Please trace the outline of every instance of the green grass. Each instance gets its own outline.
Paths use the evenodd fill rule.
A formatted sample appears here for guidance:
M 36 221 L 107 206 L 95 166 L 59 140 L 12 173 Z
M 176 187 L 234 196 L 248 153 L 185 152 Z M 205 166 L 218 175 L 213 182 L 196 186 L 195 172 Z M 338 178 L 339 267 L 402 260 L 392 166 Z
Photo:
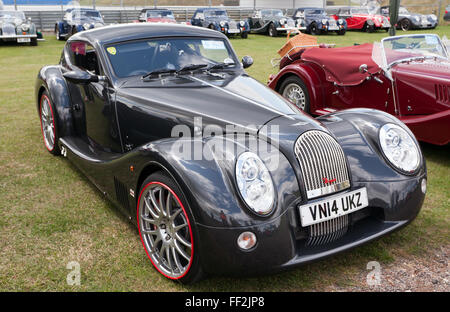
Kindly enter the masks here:
M 450 147 L 422 146 L 427 160 L 429 179 L 427 197 L 420 215 L 412 224 L 390 236 L 343 254 L 281 274 L 255 278 L 212 278 L 190 286 L 185 286 L 166 280 L 153 269 L 141 245 L 136 229 L 92 185 L 86 178 L 65 159 L 52 156 L 44 149 L 34 99 L 34 82 L 38 71 L 44 64 L 54 64 L 58 62 L 63 44 L 47 34 L 46 40 L 35 47 L 8 45 L 0 47 L 0 160 L 0 291 L 95 291 L 295 291 L 318 290 L 331 285 L 341 286 L 362 285 L 361 272 L 366 272 L 366 263 L 375 260 L 384 264 L 393 262 L 399 256 L 416 256 L 426 259 L 430 252 L 449 243 L 450 173 Z M 277 70 L 270 65 L 270 59 L 278 56 L 276 52 L 287 39 L 271 38 L 260 35 L 250 35 L 248 40 L 235 39 L 231 41 L 240 57 L 247 55 L 253 56 L 255 63 L 247 72 L 264 83 L 269 75 Z M 318 37 L 320 42 L 335 43 L 340 46 L 379 40 L 385 33 L 368 34 L 352 32 L 343 37 L 329 36 Z M 68 261 L 78 261 L 81 266 L 81 286 L 68 286 L 66 281 Z M 450 33 L 450 26 L 437 28 L 436 33 L 441 35 Z

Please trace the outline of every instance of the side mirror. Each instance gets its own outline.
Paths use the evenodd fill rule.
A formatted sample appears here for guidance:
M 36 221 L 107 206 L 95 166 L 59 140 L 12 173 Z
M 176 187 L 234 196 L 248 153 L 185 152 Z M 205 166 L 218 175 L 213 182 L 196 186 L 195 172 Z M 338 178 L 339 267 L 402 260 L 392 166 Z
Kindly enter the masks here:
M 359 66 L 359 72 L 362 73 L 366 73 L 368 70 L 368 66 L 367 64 L 363 64 Z
M 86 84 L 92 82 L 94 82 L 105 81 L 105 77 L 101 76 L 93 75 L 85 71 L 81 71 L 77 70 L 75 71 L 71 71 L 63 73 L 63 76 L 69 81 L 76 84 Z
M 243 68 L 247 68 L 251 66 L 253 63 L 253 58 L 250 56 L 245 56 L 242 58 L 242 62 Z

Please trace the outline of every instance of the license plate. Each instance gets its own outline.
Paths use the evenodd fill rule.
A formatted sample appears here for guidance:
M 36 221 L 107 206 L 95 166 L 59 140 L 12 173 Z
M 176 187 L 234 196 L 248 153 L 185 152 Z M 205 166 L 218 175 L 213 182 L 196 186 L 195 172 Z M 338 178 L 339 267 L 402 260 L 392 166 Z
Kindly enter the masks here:
M 307 226 L 336 218 L 356 211 L 364 208 L 368 206 L 368 200 L 366 187 L 340 195 L 329 197 L 323 200 L 308 204 L 299 207 L 301 222 L 302 226 Z
M 238 33 L 241 31 L 237 29 L 230 29 L 229 28 L 228 33 Z
M 338 30 L 340 29 L 336 26 L 331 26 L 330 25 L 329 30 Z
M 31 39 L 29 38 L 17 38 L 17 42 L 20 43 L 27 43 L 31 41 Z

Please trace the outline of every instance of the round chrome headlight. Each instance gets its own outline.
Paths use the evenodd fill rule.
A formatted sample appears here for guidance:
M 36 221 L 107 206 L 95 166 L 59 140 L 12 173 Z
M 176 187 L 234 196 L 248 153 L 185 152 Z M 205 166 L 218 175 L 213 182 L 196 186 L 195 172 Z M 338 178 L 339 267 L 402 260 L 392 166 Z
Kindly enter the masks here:
M 83 23 L 83 28 L 86 30 L 90 29 L 90 27 L 91 25 L 87 23 L 85 23 L 84 25 Z
M 338 19 L 338 23 L 341 24 L 345 23 L 344 22 L 343 19 Z
M 417 170 L 420 164 L 420 152 L 414 138 L 406 131 L 398 125 L 388 123 L 381 128 L 379 134 L 379 138 L 383 153 L 392 165 L 404 173 L 412 173 Z
M 240 21 L 240 26 L 243 27 L 245 26 L 245 22 L 244 21 Z
M 280 19 L 280 24 L 282 24 L 282 25 L 287 23 L 287 20 L 283 18 L 284 19 Z
M 244 200 L 251 210 L 252 210 L 257 214 L 262 216 L 270 214 L 274 207 L 275 193 L 272 178 L 267 168 L 259 157 L 255 154 L 251 152 L 244 152 L 238 157 L 235 170 L 238 188 Z
M 224 22 L 226 21 L 221 21 L 220 24 L 221 27 L 224 27 L 226 23 Z
M 28 24 L 22 24 L 21 26 L 22 30 L 26 32 L 27 31 L 31 28 L 30 27 Z
M 321 23 L 322 21 L 322 24 L 326 25 L 327 24 L 327 20 L 326 19 L 322 19 Z

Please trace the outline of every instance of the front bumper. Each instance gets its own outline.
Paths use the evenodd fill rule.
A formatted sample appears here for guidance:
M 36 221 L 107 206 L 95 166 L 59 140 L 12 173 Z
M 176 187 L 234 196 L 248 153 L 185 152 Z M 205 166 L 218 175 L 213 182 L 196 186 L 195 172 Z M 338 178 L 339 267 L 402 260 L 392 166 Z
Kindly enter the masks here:
M 346 234 L 341 238 L 328 244 L 316 246 L 306 246 L 305 228 L 301 227 L 297 206 L 289 207 L 284 214 L 277 218 L 261 225 L 236 228 L 215 228 L 198 225 L 201 245 L 201 252 L 202 265 L 207 273 L 219 275 L 235 275 L 235 276 L 264 274 L 281 271 L 302 265 L 362 245 L 396 230 L 406 225 L 416 217 L 422 205 L 425 195 L 421 190 L 421 180 L 426 177 L 426 173 L 419 177 L 409 178 L 402 181 L 390 182 L 354 182 L 351 190 L 366 186 L 368 191 L 369 201 L 369 207 L 350 214 L 352 220 Z M 238 248 L 236 241 L 239 235 L 245 231 L 252 231 L 257 237 L 258 241 L 256 246 L 249 251 L 243 251 Z
M 437 21 L 435 22 L 420 23 L 414 24 L 413 22 L 413 28 L 416 29 L 426 29 L 435 28 L 437 25 L 438 24 Z
M 439 145 L 445 145 L 450 143 L 450 109 L 445 111 L 429 115 L 421 116 L 403 116 L 398 118 L 403 122 L 410 128 L 419 141 L 423 141 L 429 143 Z
M 16 40 L 20 38 L 37 38 L 37 34 L 32 34 L 28 35 L 0 35 L 0 40 L 11 41 Z
M 278 27 L 275 29 L 279 32 L 283 32 L 294 31 L 306 30 L 306 27 Z

